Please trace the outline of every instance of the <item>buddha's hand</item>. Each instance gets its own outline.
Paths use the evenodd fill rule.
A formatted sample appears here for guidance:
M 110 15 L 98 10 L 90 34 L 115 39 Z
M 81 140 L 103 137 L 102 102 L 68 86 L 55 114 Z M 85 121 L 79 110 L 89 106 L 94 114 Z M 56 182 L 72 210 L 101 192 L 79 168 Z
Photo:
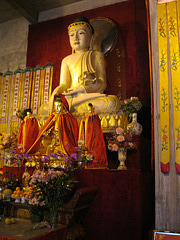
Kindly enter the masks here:
M 81 86 L 77 86 L 79 87 L 71 88 L 67 89 L 67 92 L 63 92 L 63 95 L 67 96 L 71 95 L 75 95 L 79 93 L 84 93 L 85 91 L 83 87 Z

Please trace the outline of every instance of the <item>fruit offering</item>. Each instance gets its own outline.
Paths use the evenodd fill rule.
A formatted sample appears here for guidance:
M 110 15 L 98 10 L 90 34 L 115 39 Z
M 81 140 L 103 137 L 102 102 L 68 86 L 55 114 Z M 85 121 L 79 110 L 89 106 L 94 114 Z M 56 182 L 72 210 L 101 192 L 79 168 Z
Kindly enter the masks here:
M 27 188 L 23 188 L 24 197 L 27 199 L 31 199 L 33 196 L 33 188 L 31 187 L 25 187 Z
M 11 197 L 14 198 L 23 197 L 23 195 L 24 197 L 23 192 L 20 187 L 16 187 L 16 190 L 12 193 Z
M 14 224 L 15 223 L 15 219 L 13 218 L 7 218 L 6 217 L 5 222 L 7 225 Z
M 23 191 L 20 187 L 16 187 L 16 190 L 12 193 L 11 197 L 14 198 L 24 198 L 22 197 L 29 199 L 33 197 L 33 188 L 31 187 L 27 187 L 23 188 Z

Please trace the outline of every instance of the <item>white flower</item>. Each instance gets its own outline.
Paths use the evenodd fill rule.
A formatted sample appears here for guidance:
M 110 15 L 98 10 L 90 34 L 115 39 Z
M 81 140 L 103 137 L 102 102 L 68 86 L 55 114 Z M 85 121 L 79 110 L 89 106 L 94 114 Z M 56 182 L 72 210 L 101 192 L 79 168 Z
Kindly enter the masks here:
M 80 146 L 84 145 L 84 140 L 78 140 L 78 146 Z

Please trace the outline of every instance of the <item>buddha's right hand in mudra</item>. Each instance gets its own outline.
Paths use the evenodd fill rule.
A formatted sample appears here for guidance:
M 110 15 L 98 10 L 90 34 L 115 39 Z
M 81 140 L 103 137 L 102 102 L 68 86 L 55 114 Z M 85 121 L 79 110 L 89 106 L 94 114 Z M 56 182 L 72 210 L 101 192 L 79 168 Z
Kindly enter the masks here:
M 102 106 L 105 106 L 104 102 L 104 98 L 107 98 L 105 94 L 103 94 L 107 86 L 105 66 L 104 55 L 101 51 L 95 51 L 91 49 L 91 42 L 93 38 L 94 29 L 87 19 L 85 17 L 81 17 L 76 19 L 73 23 L 69 25 L 68 30 L 69 38 L 72 49 L 72 54 L 67 56 L 62 60 L 60 76 L 60 82 L 59 87 L 55 88 L 50 99 L 49 104 L 49 113 L 51 113 L 53 104 L 54 95 L 58 93 L 64 94 L 69 104 L 70 110 L 71 112 L 76 111 L 78 112 L 78 108 L 84 104 L 88 104 L 90 100 L 93 104 L 98 113 L 98 106 L 102 111 Z M 117 107 L 116 103 L 113 103 L 111 107 L 110 107 L 110 103 L 112 99 L 105 100 L 106 104 L 108 101 L 108 107 L 112 108 Z M 114 95 L 115 102 L 118 100 Z M 107 112 L 104 108 L 102 112 Z M 87 110 L 87 107 L 83 108 Z

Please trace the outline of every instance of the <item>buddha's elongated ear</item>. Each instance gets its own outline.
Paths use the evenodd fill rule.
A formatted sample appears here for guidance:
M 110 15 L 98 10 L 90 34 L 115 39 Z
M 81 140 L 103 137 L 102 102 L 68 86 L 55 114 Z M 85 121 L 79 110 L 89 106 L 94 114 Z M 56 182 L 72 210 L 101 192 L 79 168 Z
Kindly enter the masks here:
M 94 50 L 93 47 L 95 38 L 94 33 L 91 37 L 90 43 L 89 50 Z

